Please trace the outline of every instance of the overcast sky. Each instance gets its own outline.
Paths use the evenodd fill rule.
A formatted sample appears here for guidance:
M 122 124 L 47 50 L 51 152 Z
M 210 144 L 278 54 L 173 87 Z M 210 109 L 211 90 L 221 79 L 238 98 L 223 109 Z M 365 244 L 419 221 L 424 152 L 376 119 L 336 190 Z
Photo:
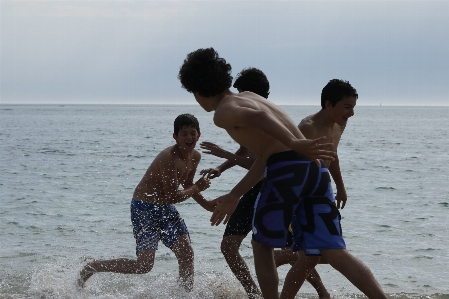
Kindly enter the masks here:
M 271 84 L 270 100 L 278 104 L 319 104 L 321 90 L 331 78 L 347 79 L 358 91 L 360 105 L 449 105 L 449 1 L 212 1 L 1 1 L 0 6 L 0 83 L 0 104 L 47 103 L 69 104 L 78 103 L 149 103 L 172 103 L 195 104 L 193 96 L 181 88 L 177 75 L 186 54 L 199 48 L 213 47 L 233 66 L 233 76 L 246 67 L 257 67 L 265 72 Z

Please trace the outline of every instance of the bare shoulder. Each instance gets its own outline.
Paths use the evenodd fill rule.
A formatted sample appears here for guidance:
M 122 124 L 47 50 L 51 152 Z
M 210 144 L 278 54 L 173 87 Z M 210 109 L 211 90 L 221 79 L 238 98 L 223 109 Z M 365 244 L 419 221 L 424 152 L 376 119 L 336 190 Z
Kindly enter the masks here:
M 198 150 L 194 149 L 192 153 L 192 158 L 195 163 L 199 163 L 201 159 L 201 154 Z
M 236 117 L 241 114 L 243 110 L 252 109 L 258 109 L 257 100 L 258 96 L 252 93 L 244 92 L 236 95 L 229 95 L 222 99 L 219 104 L 215 110 L 214 117 L 213 119 L 215 124 L 220 127 L 224 128 L 232 124 Z
M 301 121 L 298 126 L 298 127 L 303 134 L 304 134 L 306 138 L 312 138 L 307 136 L 314 136 L 317 130 L 317 125 L 313 118 L 313 115 L 310 115 L 301 120 Z
M 313 115 L 310 115 L 306 117 L 301 120 L 298 126 L 299 128 L 303 126 L 311 126 L 313 122 Z
M 176 151 L 174 150 L 174 146 L 170 146 L 159 153 L 154 160 L 152 164 L 155 164 L 159 166 L 159 167 L 166 168 L 173 166 L 177 158 Z

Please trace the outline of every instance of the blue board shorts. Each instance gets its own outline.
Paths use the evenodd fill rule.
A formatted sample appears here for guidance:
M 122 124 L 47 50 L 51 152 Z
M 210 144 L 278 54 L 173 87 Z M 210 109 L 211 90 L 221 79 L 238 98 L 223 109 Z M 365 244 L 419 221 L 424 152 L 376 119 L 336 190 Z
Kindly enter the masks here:
M 133 226 L 133 233 L 136 240 L 136 254 L 142 250 L 157 250 L 159 241 L 161 240 L 165 246 L 171 249 L 180 236 L 185 234 L 190 235 L 184 221 L 173 204 L 167 204 L 159 205 L 132 199 L 131 204 L 131 219 Z
M 293 251 L 304 250 L 306 255 L 320 255 L 320 249 L 339 249 L 346 248 L 342 235 L 339 212 L 336 206 L 329 171 L 322 160 L 320 168 L 308 158 L 294 151 L 287 151 L 274 154 L 268 158 L 264 178 L 264 184 L 256 201 L 253 222 L 253 240 L 273 248 L 284 248 L 287 244 L 290 224 L 293 235 Z

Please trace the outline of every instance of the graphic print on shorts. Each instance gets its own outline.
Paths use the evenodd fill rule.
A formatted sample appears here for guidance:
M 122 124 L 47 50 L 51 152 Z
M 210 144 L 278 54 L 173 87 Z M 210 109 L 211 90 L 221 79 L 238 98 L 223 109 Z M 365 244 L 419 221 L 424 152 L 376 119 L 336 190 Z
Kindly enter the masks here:
M 299 205 L 299 200 L 303 193 L 309 170 L 309 163 L 306 161 L 285 161 L 267 167 L 264 187 L 256 203 L 255 212 L 253 219 L 253 236 L 256 241 L 271 247 L 280 248 L 285 246 L 288 233 L 288 228 L 291 222 L 293 213 Z
M 309 159 L 293 151 L 276 153 L 268 159 L 266 169 L 264 186 L 256 202 L 253 220 L 253 240 L 273 248 L 281 248 L 287 245 L 288 230 L 290 223 L 293 231 L 293 249 L 300 250 L 311 248 L 317 249 L 336 248 L 345 248 L 344 240 L 341 236 L 340 215 L 336 206 L 328 170 L 323 161 L 319 167 Z

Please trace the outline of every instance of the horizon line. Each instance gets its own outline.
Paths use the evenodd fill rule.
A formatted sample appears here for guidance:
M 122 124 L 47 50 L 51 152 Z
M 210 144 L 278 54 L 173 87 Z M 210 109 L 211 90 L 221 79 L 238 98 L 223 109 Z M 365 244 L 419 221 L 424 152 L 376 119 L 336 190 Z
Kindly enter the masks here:
M 111 106 L 123 106 L 127 105 L 132 106 L 200 106 L 196 103 L 189 104 L 187 103 L 66 103 L 68 104 L 62 103 L 0 103 L 0 106 L 37 106 L 41 105 L 54 106 L 79 106 L 83 105 L 104 106 L 108 105 Z M 395 107 L 449 107 L 449 104 L 446 105 L 442 104 L 429 104 L 425 105 L 411 104 L 406 105 L 402 104 L 383 104 L 357 104 L 358 107 Z M 302 104 L 280 103 L 276 103 L 276 105 L 283 106 L 322 106 L 319 104 Z

